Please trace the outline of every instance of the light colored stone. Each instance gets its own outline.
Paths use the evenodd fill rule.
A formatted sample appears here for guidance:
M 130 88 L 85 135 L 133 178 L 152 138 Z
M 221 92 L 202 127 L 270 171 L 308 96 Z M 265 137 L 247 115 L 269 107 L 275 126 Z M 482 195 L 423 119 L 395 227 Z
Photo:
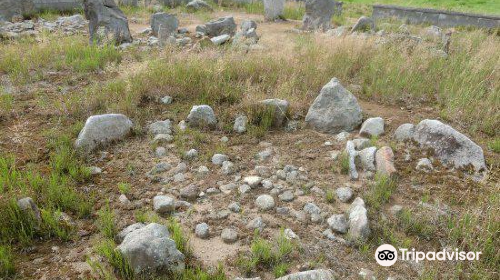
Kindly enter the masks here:
M 332 270 L 318 269 L 316 270 L 312 270 L 294 273 L 275 279 L 278 280 L 334 280 L 336 279 Z
M 376 153 L 377 149 L 376 147 L 370 147 L 362 150 L 357 153 L 355 162 L 356 166 L 360 166 L 364 171 L 376 171 L 375 160 Z
M 274 199 L 273 197 L 269 195 L 264 194 L 259 196 L 258 196 L 255 202 L 256 206 L 261 210 L 266 211 L 273 209 L 275 205 Z
M 259 186 L 262 181 L 262 178 L 258 176 L 248 176 L 243 179 L 243 182 L 248 185 L 252 188 L 255 188 Z
M 348 223 L 346 218 L 345 215 L 341 214 L 336 214 L 338 215 L 333 215 L 329 218 L 328 218 L 327 222 L 330 228 L 331 229 L 336 232 L 343 233 L 347 233 L 348 229 Z
M 231 39 L 230 35 L 226 34 L 225 34 L 211 38 L 212 43 L 215 45 L 221 45 L 225 43 Z
M 413 139 L 413 135 L 415 131 L 415 125 L 408 123 L 407 123 L 399 126 L 394 133 L 394 138 L 398 141 L 407 141 Z
M 133 124 L 125 115 L 119 114 L 107 114 L 103 115 L 95 115 L 88 118 L 75 143 L 76 148 L 89 153 L 99 146 L 107 144 L 113 141 L 121 140 L 130 134 Z
M 277 99 L 267 99 L 259 102 L 259 104 L 265 107 L 266 109 L 271 111 L 273 116 L 272 126 L 277 127 L 282 127 L 285 123 L 289 107 L 289 102 L 285 100 Z
M 262 218 L 263 217 L 258 216 L 250 221 L 246 226 L 247 229 L 256 230 L 262 231 L 266 225 L 266 224 Z
M 351 239 L 361 241 L 366 241 L 368 238 L 371 232 L 368 219 L 367 212 L 364 201 L 358 197 L 354 201 L 351 205 L 349 211 L 349 221 L 348 219 L 349 227 L 348 234 Z
M 172 129 L 171 122 L 170 120 L 166 120 L 164 121 L 158 121 L 151 124 L 148 128 L 149 133 L 153 135 L 164 134 L 168 134 L 166 135 L 172 134 Z
M 232 162 L 228 161 L 224 161 L 222 164 L 222 169 L 221 169 L 223 174 L 225 175 L 229 175 L 233 174 L 236 170 L 236 168 L 234 164 Z
M 370 118 L 364 121 L 361 127 L 360 131 L 360 135 L 363 136 L 368 137 L 379 136 L 384 133 L 384 121 L 381 117 L 378 117 L 374 118 Z
M 239 134 L 246 132 L 246 128 L 248 120 L 249 119 L 245 116 L 243 115 L 239 115 L 235 120 L 234 124 L 233 129 L 236 133 L 241 133 Z
M 217 123 L 217 122 L 214 111 L 213 110 L 210 106 L 206 105 L 196 105 L 198 106 L 193 106 L 186 120 L 190 127 L 206 128 L 204 127 L 214 128 Z
M 263 0 L 264 5 L 265 19 L 268 20 L 274 20 L 279 19 L 283 17 L 285 2 L 285 0 Z
M 427 158 L 422 158 L 417 162 L 416 169 L 421 171 L 428 172 L 433 170 L 432 162 Z
M 209 232 L 209 228 L 208 224 L 204 223 L 199 223 L 201 224 L 197 224 L 195 228 L 195 235 L 199 238 L 203 239 L 207 239 L 208 238 L 210 234 Z
M 352 189 L 349 187 L 343 187 L 336 189 L 336 193 L 337 197 L 340 201 L 345 203 L 352 199 L 353 193 Z
M 479 171 L 486 170 L 486 166 L 482 148 L 476 144 L 467 137 L 454 129 L 450 126 L 443 123 L 437 120 L 422 120 L 416 127 L 413 139 L 422 147 L 433 149 L 435 157 L 445 164 L 457 168 L 463 168 L 471 165 L 475 171 Z
M 179 23 L 178 19 L 177 19 L 176 15 L 162 12 L 158 13 L 156 13 L 151 16 L 151 25 L 152 35 L 158 37 L 159 37 L 160 25 L 163 30 L 161 31 L 166 33 L 164 34 L 166 35 L 173 35 L 178 32 L 177 31 Z
M 125 237 L 131 232 L 144 227 L 145 226 L 147 226 L 143 223 L 136 223 L 131 225 L 130 225 L 125 228 L 119 232 L 115 238 L 118 244 L 122 243 Z
M 333 0 L 307 0 L 305 4 L 305 14 L 303 18 L 303 30 L 318 30 L 325 31 L 331 28 L 331 19 L 334 13 L 335 9 L 335 5 Z
M 374 21 L 370 18 L 365 16 L 361 16 L 355 24 L 351 30 L 351 32 L 362 31 L 366 31 L 373 30 L 375 29 L 375 25 Z
M 153 207 L 154 211 L 160 214 L 168 214 L 174 211 L 175 209 L 175 200 L 171 197 L 163 195 L 158 195 L 153 198 Z
M 235 243 L 238 239 L 238 234 L 234 229 L 226 228 L 221 232 L 221 237 L 224 243 L 229 243 L 227 244 Z
M 212 163 L 216 165 L 222 165 L 223 163 L 224 162 L 229 160 L 229 157 L 227 155 L 221 154 L 214 154 L 212 158 Z

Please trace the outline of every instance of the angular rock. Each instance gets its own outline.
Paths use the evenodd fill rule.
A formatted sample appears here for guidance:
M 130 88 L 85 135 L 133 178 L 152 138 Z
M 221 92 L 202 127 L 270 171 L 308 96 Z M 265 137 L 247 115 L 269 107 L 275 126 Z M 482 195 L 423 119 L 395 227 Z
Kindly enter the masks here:
M 265 195 L 262 195 L 258 196 L 255 202 L 256 206 L 261 210 L 266 211 L 273 209 L 275 205 L 274 199 L 272 196 L 264 194 Z
M 336 190 L 336 194 L 338 198 L 340 201 L 345 203 L 352 199 L 353 193 L 352 189 L 349 187 L 341 187 Z
M 243 115 L 239 115 L 235 120 L 234 124 L 233 129 L 236 133 L 241 133 L 239 134 L 246 132 L 246 128 L 248 120 L 249 119 L 245 116 Z
M 360 31 L 366 31 L 373 30 L 375 29 L 375 25 L 374 21 L 370 18 L 365 16 L 361 16 L 363 17 L 360 17 L 354 26 L 352 27 L 351 32 Z
M 348 233 L 350 238 L 354 240 L 365 241 L 367 240 L 371 232 L 368 219 L 367 212 L 364 201 L 358 197 L 354 201 L 351 205 L 349 212 L 349 221 L 348 219 L 349 227 Z
M 356 166 L 360 166 L 364 171 L 376 171 L 375 161 L 375 157 L 377 149 L 376 147 L 370 147 L 362 150 L 357 153 L 356 158 Z
M 378 117 L 374 118 L 370 118 L 366 120 L 363 123 L 360 130 L 360 135 L 363 136 L 367 137 L 378 136 L 384 133 L 384 121 L 381 117 Z
M 317 214 L 319 215 L 321 212 L 321 210 L 316 204 L 312 203 L 306 203 L 303 208 L 304 212 L 310 215 Z
M 331 28 L 331 19 L 334 14 L 335 10 L 335 2 L 332 0 L 306 0 L 305 7 L 305 14 L 303 20 L 303 30 L 320 30 L 325 31 Z
M 305 120 L 307 125 L 319 131 L 333 134 L 345 131 L 352 131 L 361 124 L 362 118 L 362 112 L 356 98 L 348 91 L 344 88 L 336 78 L 333 78 L 329 83 L 325 85 L 310 107 Z
M 333 271 L 329 270 L 322 269 L 318 269 L 316 270 L 312 270 L 294 273 L 275 279 L 278 280 L 334 280 L 336 279 L 333 273 Z
M 264 5 L 265 19 L 268 20 L 274 20 L 283 18 L 285 0 L 263 0 Z
M 189 125 L 189 126 L 194 127 L 202 128 L 206 127 L 213 128 L 217 124 L 217 120 L 215 116 L 215 114 L 213 110 L 210 106 L 206 105 L 200 105 L 196 106 L 193 106 L 186 120 Z
M 229 35 L 234 35 L 236 31 L 237 27 L 233 17 L 229 16 L 227 17 L 219 18 L 219 19 L 206 23 L 202 29 L 204 34 L 210 37 L 214 37 L 226 34 Z M 198 32 L 198 28 L 197 26 L 197 30 Z
M 228 208 L 229 210 L 235 213 L 239 213 L 241 210 L 241 206 L 238 202 L 234 202 L 232 203 L 228 206 Z
M 285 202 L 289 202 L 294 200 L 294 195 L 292 191 L 289 190 L 284 192 L 278 196 L 280 200 Z
M 75 147 L 84 151 L 85 152 L 90 152 L 99 146 L 107 144 L 113 141 L 120 140 L 130 134 L 133 124 L 127 117 L 121 114 L 107 114 L 103 115 L 95 115 L 88 118 L 75 143 Z
M 171 197 L 163 195 L 158 195 L 153 198 L 153 207 L 154 211 L 160 214 L 168 214 L 174 211 L 175 209 L 175 200 Z
M 360 150 L 373 146 L 370 140 L 365 138 L 356 138 L 358 139 L 353 139 L 352 141 L 354 144 L 356 150 Z
M 241 24 L 241 30 L 244 32 L 246 32 L 250 30 L 251 29 L 257 29 L 257 23 L 255 21 L 251 20 L 243 20 Z
M 236 168 L 234 164 L 230 161 L 225 161 L 222 163 L 222 167 L 221 170 L 224 175 L 230 175 L 236 172 Z
M 349 166 L 349 175 L 351 180 L 358 180 L 359 176 L 358 172 L 357 171 L 355 163 L 355 159 L 357 155 L 354 144 L 352 141 L 347 141 L 346 146 L 345 152 L 347 153 Z
M 394 154 L 391 148 L 387 146 L 385 146 L 376 151 L 375 157 L 376 163 L 376 169 L 379 174 L 384 174 L 382 175 L 390 176 L 394 175 L 397 171 L 394 165 Z
M 185 267 L 185 256 L 177 249 L 175 241 L 171 239 L 167 228 L 163 225 L 152 223 L 135 230 L 126 235 L 122 243 L 117 248 L 128 262 L 135 273 L 150 272 L 161 270 L 167 270 L 175 272 L 183 271 Z
M 243 179 L 243 181 L 244 183 L 249 185 L 251 188 L 255 188 L 259 186 L 262 181 L 262 178 L 257 176 L 248 176 Z
M 161 13 L 156 13 L 151 16 L 151 25 L 152 35 L 159 38 L 160 25 L 162 29 L 162 35 L 164 36 L 169 35 L 173 35 L 178 32 L 177 31 L 179 24 L 179 22 L 176 16 L 177 15 L 160 12 Z
M 262 217 L 259 216 L 250 221 L 246 226 L 246 228 L 253 230 L 257 230 L 262 231 L 266 225 L 266 224 L 262 218 Z
M 407 123 L 399 126 L 394 133 L 394 138 L 398 141 L 405 141 L 412 140 L 415 130 L 415 125 L 408 123 Z
M 345 215 L 341 214 L 336 214 L 338 215 L 332 215 L 327 221 L 328 224 L 330 228 L 331 229 L 336 232 L 343 233 L 347 233 L 348 229 L 348 224 Z
M 457 168 L 464 168 L 468 166 L 472 166 L 476 172 L 486 170 L 486 166 L 482 148 L 476 144 L 467 137 L 454 129 L 450 126 L 443 123 L 437 120 L 422 120 L 416 127 L 413 138 L 421 147 L 433 149 L 435 158 L 436 157 L 445 164 Z
M 132 43 L 132 37 L 129 29 L 127 17 L 112 0 L 83 0 L 84 11 L 86 19 L 89 20 L 90 43 L 109 43 L 112 41 L 118 45 L 125 43 Z

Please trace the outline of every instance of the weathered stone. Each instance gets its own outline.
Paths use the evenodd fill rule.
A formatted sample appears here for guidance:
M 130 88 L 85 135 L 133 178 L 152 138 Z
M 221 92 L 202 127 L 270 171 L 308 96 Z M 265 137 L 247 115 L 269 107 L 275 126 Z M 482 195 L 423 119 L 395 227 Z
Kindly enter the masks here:
M 275 280 L 335 280 L 335 275 L 334 277 L 333 271 L 329 270 L 321 269 L 317 269 L 319 270 L 312 270 L 294 273 L 289 275 L 278 278 Z
M 321 212 L 321 210 L 316 204 L 312 203 L 306 203 L 303 208 L 304 212 L 310 215 L 317 214 L 319 215 Z
M 198 238 L 205 239 L 209 237 L 209 228 L 208 224 L 205 223 L 201 223 L 201 224 L 196 225 L 195 230 L 195 234 Z
M 267 99 L 259 102 L 259 104 L 264 106 L 266 110 L 269 110 L 272 114 L 273 118 L 272 125 L 275 127 L 280 127 L 284 125 L 285 121 L 288 111 L 289 106 L 289 102 L 285 100 L 277 99 Z
M 211 38 L 212 43 L 215 45 L 221 45 L 225 43 L 231 39 L 230 35 L 226 34 L 225 34 Z
M 454 129 L 450 126 L 436 120 L 422 120 L 417 126 L 413 138 L 422 148 L 429 148 L 433 150 L 436 157 L 445 164 L 458 168 L 463 168 L 471 165 L 475 171 L 481 171 L 486 169 L 486 165 L 482 148 L 476 144 L 467 137 Z
M 131 232 L 144 227 L 145 226 L 147 226 L 143 223 L 137 223 L 130 225 L 125 228 L 119 232 L 115 238 L 115 239 L 118 244 L 122 243 L 125 237 Z
M 336 193 L 337 197 L 340 201 L 345 203 L 352 199 L 353 193 L 352 189 L 349 187 L 341 187 L 336 190 Z
M 89 21 L 90 43 L 109 43 L 112 41 L 118 45 L 125 43 L 131 43 L 133 39 L 130 33 L 127 18 L 123 12 L 118 7 L 113 0 L 83 0 L 85 16 Z
M 331 229 L 336 232 L 343 233 L 347 233 L 348 229 L 348 224 L 345 215 L 341 214 L 336 214 L 338 215 L 332 215 L 327 221 L 328 224 L 330 228 Z
M 357 197 L 351 205 L 349 212 L 349 229 L 348 231 L 350 238 L 354 240 L 365 241 L 367 240 L 371 232 L 368 219 L 367 212 L 364 202 L 361 198 Z
M 266 224 L 262 218 L 262 217 L 259 216 L 250 221 L 246 226 L 246 228 L 253 230 L 257 230 L 262 231 L 266 225 Z
M 185 269 L 184 255 L 177 249 L 175 241 L 171 239 L 167 228 L 163 225 L 152 223 L 135 230 L 126 235 L 122 243 L 117 248 L 128 262 L 135 273 L 150 272 L 161 270 L 167 270 L 175 272 L 179 272 Z
M 228 206 L 228 208 L 229 210 L 235 213 L 239 213 L 241 210 L 241 206 L 238 202 L 234 202 L 232 203 Z
M 198 198 L 199 193 L 199 189 L 197 185 L 192 184 L 185 187 L 180 190 L 180 196 L 185 199 L 190 200 L 194 200 L 197 198 Z
M 214 37 L 226 34 L 229 35 L 234 35 L 236 31 L 237 27 L 233 17 L 228 16 L 228 17 L 219 18 L 219 19 L 212 21 L 209 22 L 203 25 L 203 27 L 199 29 L 201 31 L 206 35 L 210 37 Z M 198 28 L 197 26 L 197 30 L 198 32 Z
M 0 3 L 0 23 L 2 20 L 7 21 L 12 21 L 13 17 L 19 17 L 33 13 L 35 8 L 33 0 L 2 0 Z
M 221 237 L 224 243 L 229 243 L 227 244 L 235 243 L 238 239 L 238 234 L 234 229 L 226 228 L 221 233 Z
M 153 142 L 153 143 L 158 144 L 167 144 L 173 142 L 174 139 L 172 135 L 168 134 L 158 134 L 154 137 Z
M 158 195 L 153 198 L 153 207 L 154 211 L 160 214 L 168 214 L 174 211 L 175 209 L 175 200 L 171 197 L 163 195 Z
M 216 165 L 222 165 L 223 163 L 224 162 L 229 160 L 229 157 L 227 155 L 221 154 L 214 154 L 212 158 L 212 163 Z
M 376 169 L 379 174 L 384 174 L 382 175 L 390 176 L 394 175 L 397 171 L 394 165 L 394 154 L 391 148 L 387 146 L 385 146 L 376 151 L 375 157 L 376 163 Z
M 222 167 L 221 170 L 224 175 L 230 175 L 236 172 L 236 166 L 230 161 L 225 161 L 222 163 Z
M 249 119 L 245 116 L 243 115 L 239 115 L 235 120 L 234 124 L 233 129 L 236 133 L 241 133 L 239 134 L 246 132 L 246 128 L 248 120 Z
M 415 127 L 413 124 L 407 123 L 399 126 L 394 133 L 394 138 L 398 141 L 407 141 L 413 139 L 413 136 L 415 131 Z
M 189 126 L 194 127 L 204 128 L 205 127 L 213 128 L 217 124 L 217 120 L 215 116 L 215 114 L 213 110 L 210 106 L 206 105 L 200 105 L 196 106 L 193 106 L 186 120 L 189 125 Z
M 284 10 L 285 0 L 263 0 L 264 5 L 265 19 L 268 20 L 274 20 L 278 19 L 283 18 L 283 14 Z
M 26 215 L 31 217 L 32 218 L 37 221 L 41 221 L 41 214 L 39 209 L 33 199 L 29 197 L 25 197 L 25 198 L 20 199 L 17 201 L 17 205 L 22 212 Z
M 191 0 L 186 6 L 187 10 L 192 12 L 195 11 L 204 10 L 211 11 L 213 10 L 211 6 L 207 3 L 205 1 L 199 0 Z
M 86 152 L 90 152 L 99 146 L 107 144 L 113 141 L 120 140 L 126 137 L 131 131 L 133 125 L 131 121 L 125 116 L 121 114 L 107 114 L 103 115 L 96 115 L 88 118 L 75 143 L 76 148 L 80 149 Z
M 257 23 L 255 21 L 251 20 L 243 20 L 241 24 L 241 30 L 244 32 L 246 32 L 250 30 L 251 29 L 257 29 Z
M 167 120 L 163 121 L 158 121 L 151 124 L 148 128 L 148 132 L 153 135 L 164 134 L 170 135 L 172 132 L 172 127 L 171 122 L 170 120 Z
M 256 206 L 261 210 L 265 211 L 273 209 L 275 205 L 274 199 L 272 196 L 264 194 L 265 195 L 261 195 L 258 197 L 257 198 L 255 202 Z
M 363 136 L 367 137 L 378 136 L 384 133 L 384 121 L 381 117 L 378 117 L 374 118 L 370 118 L 364 121 L 361 127 L 360 131 L 360 135 Z
M 262 178 L 258 176 L 248 176 L 243 179 L 243 181 L 244 183 L 249 185 L 251 188 L 255 188 L 259 186 L 262 180 Z
M 427 158 L 421 158 L 417 163 L 416 169 L 419 170 L 426 172 L 432 171 L 433 169 L 432 162 Z
M 359 151 L 360 150 L 373 146 L 370 140 L 365 138 L 356 138 L 358 139 L 353 139 L 352 142 L 354 143 L 355 149 Z
M 280 200 L 285 202 L 289 202 L 294 200 L 294 195 L 292 191 L 289 190 L 284 192 L 278 196 Z
M 334 13 L 335 9 L 335 2 L 332 0 L 306 0 L 305 7 L 305 14 L 303 20 L 303 30 L 320 30 L 325 31 L 331 28 L 331 19 Z
M 161 26 L 163 34 L 162 33 L 163 36 L 168 35 L 173 35 L 178 32 L 177 31 L 179 23 L 178 19 L 177 19 L 176 15 L 162 12 L 160 13 L 156 13 L 151 16 L 151 25 L 152 35 L 158 37 L 159 37 L 160 26 Z
M 373 30 L 375 29 L 375 25 L 374 21 L 370 18 L 365 16 L 361 16 L 351 30 L 351 32 L 360 31 L 364 31 Z
M 359 176 L 359 175 L 356 168 L 355 161 L 355 160 L 357 153 L 355 149 L 354 143 L 351 141 L 347 141 L 345 151 L 347 153 L 349 166 L 349 175 L 351 180 L 358 180 Z
M 307 125 L 319 131 L 335 134 L 345 131 L 352 131 L 361 124 L 362 118 L 361 109 L 355 97 L 341 85 L 337 78 L 333 78 L 329 83 L 325 85 L 310 107 L 305 120 Z
M 196 149 L 191 149 L 185 153 L 184 156 L 185 159 L 190 160 L 197 158 L 199 153 L 198 152 Z
M 375 157 L 377 149 L 376 147 L 370 147 L 362 150 L 357 153 L 356 158 L 356 166 L 360 166 L 364 171 L 376 171 L 375 161 Z

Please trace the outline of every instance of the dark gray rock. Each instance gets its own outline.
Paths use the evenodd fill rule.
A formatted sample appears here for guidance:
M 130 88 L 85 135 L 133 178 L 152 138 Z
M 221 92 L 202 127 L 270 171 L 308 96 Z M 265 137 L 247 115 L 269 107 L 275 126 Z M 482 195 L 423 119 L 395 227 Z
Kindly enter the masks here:
M 118 7 L 113 0 L 83 0 L 85 16 L 89 21 L 90 43 L 106 43 L 113 42 L 118 45 L 125 43 L 131 43 L 133 40 L 129 29 L 127 17 L 125 15 Z
M 20 17 L 24 15 L 33 13 L 35 8 L 33 0 L 2 0 L 0 3 L 0 21 L 12 21 L 12 17 Z
M 335 2 L 332 0 L 306 0 L 305 7 L 305 14 L 303 20 L 303 30 L 320 30 L 325 31 L 331 28 L 331 19 L 335 11 Z
M 178 19 L 177 18 L 174 14 L 170 14 L 162 12 L 160 13 L 156 13 L 151 16 L 151 25 L 152 35 L 157 37 L 159 36 L 160 26 L 162 30 L 162 36 L 174 35 L 177 31 L 179 23 Z
M 219 19 L 212 21 L 209 22 L 203 25 L 203 27 L 204 28 L 200 27 L 200 31 L 204 31 L 202 32 L 206 35 L 210 37 L 214 37 L 226 34 L 229 35 L 234 35 L 236 31 L 237 27 L 233 17 L 228 16 L 228 17 L 219 18 Z M 197 31 L 199 31 L 199 30 L 197 26 Z

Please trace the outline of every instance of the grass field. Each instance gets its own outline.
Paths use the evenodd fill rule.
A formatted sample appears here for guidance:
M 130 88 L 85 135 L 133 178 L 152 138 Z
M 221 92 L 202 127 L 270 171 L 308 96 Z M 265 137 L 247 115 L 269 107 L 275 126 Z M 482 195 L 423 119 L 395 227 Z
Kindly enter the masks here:
M 481 13 L 492 14 L 500 15 L 500 1 L 496 0 L 343 0 L 344 3 L 363 4 L 387 4 L 404 6 L 432 8 L 465 12 Z

